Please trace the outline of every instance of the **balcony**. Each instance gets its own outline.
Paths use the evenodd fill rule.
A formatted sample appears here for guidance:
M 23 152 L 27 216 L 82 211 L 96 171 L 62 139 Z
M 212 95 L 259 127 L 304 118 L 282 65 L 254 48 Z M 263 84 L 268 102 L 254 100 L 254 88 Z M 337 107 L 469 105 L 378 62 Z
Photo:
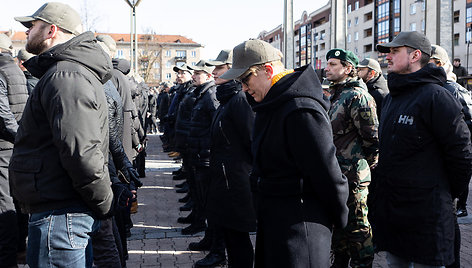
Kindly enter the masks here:
M 175 58 L 175 62 L 182 62 L 186 63 L 187 57 L 185 56 L 176 56 Z

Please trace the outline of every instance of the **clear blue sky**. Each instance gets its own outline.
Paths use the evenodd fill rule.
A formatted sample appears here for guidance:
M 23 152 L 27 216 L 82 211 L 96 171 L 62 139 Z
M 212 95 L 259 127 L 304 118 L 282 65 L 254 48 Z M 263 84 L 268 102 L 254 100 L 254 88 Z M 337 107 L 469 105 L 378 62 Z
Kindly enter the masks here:
M 142 0 L 137 9 L 137 30 L 139 34 L 151 30 L 159 34 L 177 34 L 185 36 L 206 46 L 202 51 L 202 58 L 215 58 L 221 49 L 230 49 L 247 39 L 256 37 L 263 30 L 271 30 L 283 22 L 283 0 L 234 0 L 230 1 L 206 0 L 197 1 L 189 0 L 170 1 L 166 0 Z M 124 0 L 56 0 L 70 5 L 78 11 L 83 14 L 84 6 L 87 6 L 89 18 L 95 18 L 94 29 L 100 32 L 127 33 L 130 31 L 130 9 Z M 31 0 L 4 0 L 0 12 L 0 30 L 13 29 L 19 31 L 26 30 L 21 24 L 14 21 L 13 17 L 33 14 L 45 1 Z M 294 21 L 298 20 L 304 10 L 310 13 L 327 4 L 329 0 L 293 0 L 294 6 Z

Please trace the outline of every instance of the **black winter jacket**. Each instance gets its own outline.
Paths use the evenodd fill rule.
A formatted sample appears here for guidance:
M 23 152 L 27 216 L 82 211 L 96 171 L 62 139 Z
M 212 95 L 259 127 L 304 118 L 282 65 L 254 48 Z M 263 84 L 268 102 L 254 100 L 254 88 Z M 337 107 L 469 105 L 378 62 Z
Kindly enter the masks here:
M 443 87 L 447 89 L 454 97 L 458 99 L 462 107 L 462 111 L 464 115 L 464 119 L 468 127 L 470 132 L 472 132 L 472 99 L 471 92 L 466 89 L 459 84 L 459 83 L 449 80 L 448 79 L 444 85 L 443 83 Z
M 194 92 L 195 87 L 191 87 L 185 94 L 181 101 L 177 110 L 175 125 L 175 150 L 179 152 L 187 152 L 188 146 L 187 142 L 187 138 L 189 134 L 190 129 L 191 117 L 194 104 L 196 100 L 196 96 Z
M 0 150 L 10 150 L 13 148 L 13 144 L 18 127 L 18 121 L 20 121 L 28 96 L 26 84 L 26 79 L 22 72 L 15 63 L 13 58 L 10 54 L 0 53 Z
M 331 231 L 332 226 L 342 228 L 347 224 L 348 209 L 346 204 L 348 196 L 348 181 L 342 174 L 336 158 L 331 125 L 328 115 L 329 103 L 323 96 L 321 85 L 312 67 L 304 66 L 285 76 L 272 86 L 262 102 L 253 107 L 256 114 L 252 147 L 254 157 L 253 168 L 256 180 L 257 226 L 256 256 L 255 267 L 329 267 Z
M 243 232 L 256 231 L 256 217 L 249 179 L 252 168 L 251 139 L 254 120 L 254 114 L 239 83 L 230 81 L 217 87 L 216 95 L 220 105 L 214 115 L 211 126 L 211 141 L 210 162 L 211 176 L 208 194 L 207 210 L 209 218 L 214 218 L 215 222 L 224 227 Z
M 366 83 L 368 89 L 368 93 L 373 97 L 376 103 L 376 107 L 377 117 L 380 118 L 381 116 L 381 110 L 383 101 L 389 92 L 386 79 L 384 78 L 382 74 L 378 74 L 380 75 L 377 77 L 372 79 Z
M 112 65 L 108 55 L 102 50 L 91 32 L 86 32 L 62 44 L 57 45 L 43 53 L 25 62 L 25 67 L 40 80 L 28 100 L 18 130 L 9 169 L 12 193 L 26 212 L 33 213 L 75 206 L 86 205 L 98 216 L 104 216 L 111 211 L 113 195 L 111 190 L 107 164 L 108 160 L 108 110 L 103 85 L 109 78 Z
M 191 114 L 191 119 L 187 141 L 188 143 L 189 151 L 196 166 L 202 166 L 209 167 L 210 150 L 211 142 L 210 129 L 213 116 L 220 103 L 216 98 L 216 86 L 213 80 L 211 81 L 196 87 L 194 91 L 196 98 Z
M 378 165 L 375 170 L 376 186 L 373 204 L 375 228 L 373 232 L 379 250 L 384 250 L 413 262 L 436 266 L 450 265 L 454 260 L 454 223 L 453 198 L 457 197 L 469 183 L 472 171 L 472 160 L 469 130 L 463 119 L 462 108 L 456 99 L 441 86 L 446 80 L 446 75 L 443 69 L 429 64 L 416 72 L 408 74 L 389 74 L 388 79 L 390 94 L 384 101 L 383 112 L 379 128 L 380 140 L 380 152 Z

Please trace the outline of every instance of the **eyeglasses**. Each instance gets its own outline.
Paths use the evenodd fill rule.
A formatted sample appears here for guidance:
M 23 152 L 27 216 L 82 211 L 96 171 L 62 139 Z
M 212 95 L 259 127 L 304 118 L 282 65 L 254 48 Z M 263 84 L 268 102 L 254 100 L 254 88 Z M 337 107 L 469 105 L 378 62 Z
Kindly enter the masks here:
M 236 79 L 237 81 L 246 85 L 247 87 L 248 85 L 247 83 L 250 78 L 253 74 L 253 72 L 249 72 L 249 74 L 248 74 L 242 78 L 240 79 Z

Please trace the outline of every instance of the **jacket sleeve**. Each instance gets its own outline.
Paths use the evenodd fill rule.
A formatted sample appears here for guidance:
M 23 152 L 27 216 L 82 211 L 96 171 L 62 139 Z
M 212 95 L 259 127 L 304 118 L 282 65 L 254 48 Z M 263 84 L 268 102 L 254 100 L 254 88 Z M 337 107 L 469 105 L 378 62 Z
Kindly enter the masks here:
M 241 143 L 245 148 L 245 152 L 246 150 L 249 154 L 251 153 L 252 131 L 254 123 L 255 115 L 251 107 L 247 101 L 245 95 L 244 97 L 240 97 L 236 100 L 231 108 L 231 120 L 234 124 L 239 138 Z
M 328 214 L 331 221 L 336 227 L 343 228 L 347 223 L 348 209 L 346 204 L 348 196 L 348 186 L 346 177 L 342 174 L 335 154 L 336 150 L 333 140 L 332 130 L 330 122 L 326 113 L 303 110 L 298 110 L 289 115 L 285 122 L 285 132 L 287 136 L 288 149 L 290 153 L 302 174 L 303 178 L 308 178 L 311 189 Z
M 105 216 L 111 210 L 113 195 L 111 189 L 108 171 L 106 150 L 102 151 L 104 143 L 108 146 L 107 136 L 102 133 L 104 131 L 108 132 L 108 120 L 99 120 L 107 117 L 107 111 L 105 95 L 102 87 L 96 88 L 82 73 L 57 72 L 50 77 L 43 92 L 41 102 L 49 121 L 52 134 L 52 138 L 60 156 L 62 166 L 67 172 L 75 189 L 81 196 L 84 202 L 100 217 Z
M 361 139 L 362 139 L 362 147 L 365 158 L 370 166 L 376 164 L 378 160 L 379 146 L 378 132 L 378 128 L 379 122 L 377 116 L 375 102 L 371 96 L 361 95 L 356 95 L 352 100 L 350 107 L 350 115 Z
M 13 114 L 10 109 L 10 103 L 9 103 L 7 87 L 6 83 L 0 75 L 0 138 L 4 139 L 14 144 L 14 142 L 18 127 L 18 124 Z
M 466 187 L 469 183 L 472 173 L 472 153 L 469 129 L 463 119 L 462 108 L 452 95 L 444 91 L 439 91 L 433 95 L 432 108 L 432 116 L 430 120 L 435 138 L 440 145 L 451 188 L 451 193 L 453 198 L 457 197 Z

